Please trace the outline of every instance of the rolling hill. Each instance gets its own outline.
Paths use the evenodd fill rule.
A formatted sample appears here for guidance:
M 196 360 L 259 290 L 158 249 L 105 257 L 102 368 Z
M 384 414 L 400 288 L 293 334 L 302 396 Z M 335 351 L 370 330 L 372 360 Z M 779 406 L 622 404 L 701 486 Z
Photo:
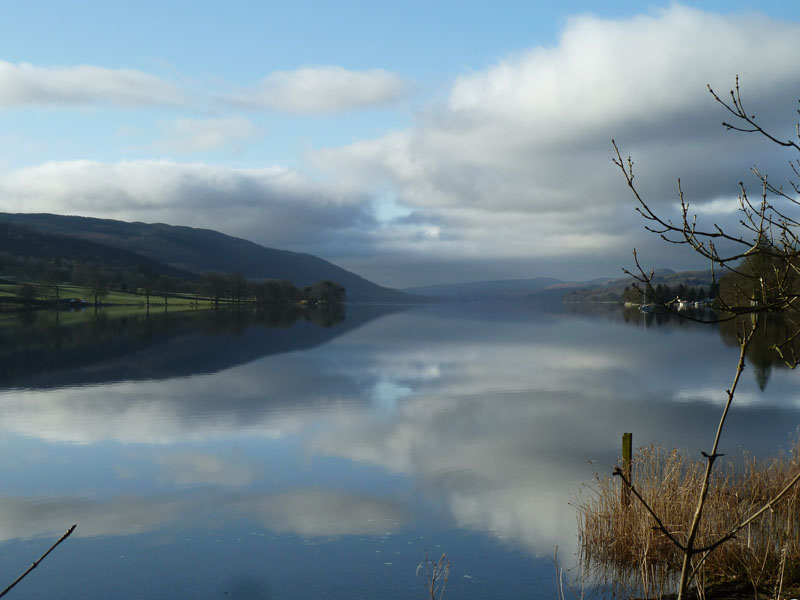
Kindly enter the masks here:
M 96 260 L 132 261 L 132 265 L 145 262 L 165 264 L 172 270 L 198 275 L 209 272 L 241 273 L 250 280 L 287 279 L 300 288 L 328 278 L 346 287 L 348 300 L 366 302 L 414 301 L 414 296 L 375 284 L 358 275 L 313 255 L 269 248 L 212 230 L 162 224 L 130 223 L 116 220 L 49 214 L 0 213 L 0 224 L 6 224 L 31 230 L 30 243 L 20 240 L 16 250 L 35 252 L 34 246 L 41 240 L 47 240 L 49 255 L 65 252 L 89 253 Z
M 197 279 L 196 274 L 169 266 L 134 252 L 97 243 L 89 240 L 37 230 L 0 221 L 0 251 L 15 256 L 23 256 L 29 259 L 49 259 L 55 257 L 65 260 L 81 262 L 93 262 L 102 256 L 102 262 L 110 267 L 134 268 L 140 266 L 159 273 L 183 279 Z
M 624 289 L 635 282 L 631 276 L 613 278 L 607 277 L 580 282 L 566 281 L 548 277 L 541 277 L 529 279 L 495 280 L 433 285 L 403 289 L 404 292 L 445 300 L 464 302 L 523 302 L 532 304 L 549 305 L 556 303 L 590 303 L 621 302 Z M 664 268 L 656 271 L 653 286 L 660 284 L 671 286 L 702 287 L 708 288 L 711 284 L 711 271 L 691 271 L 677 272 Z

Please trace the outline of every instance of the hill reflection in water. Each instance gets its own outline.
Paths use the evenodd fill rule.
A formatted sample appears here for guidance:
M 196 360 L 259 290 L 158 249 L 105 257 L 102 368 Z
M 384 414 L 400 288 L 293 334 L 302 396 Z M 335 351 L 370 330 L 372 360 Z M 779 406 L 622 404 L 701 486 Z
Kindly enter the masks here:
M 39 388 L 92 384 L 117 381 L 172 378 L 215 372 L 268 355 L 313 348 L 372 320 L 396 311 L 398 307 L 375 305 L 358 311 L 355 316 L 347 318 L 344 306 L 328 311 L 308 311 L 296 308 L 274 311 L 262 311 L 239 309 L 188 311 L 134 311 L 119 309 L 88 310 L 78 313 L 51 311 L 36 311 L 7 314 L 0 321 L 0 387 Z

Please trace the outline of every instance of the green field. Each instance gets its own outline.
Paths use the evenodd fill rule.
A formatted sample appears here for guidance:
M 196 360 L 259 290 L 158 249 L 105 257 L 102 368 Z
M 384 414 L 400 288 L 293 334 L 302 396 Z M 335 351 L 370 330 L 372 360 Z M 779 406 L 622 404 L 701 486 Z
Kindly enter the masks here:
M 145 307 L 147 297 L 141 293 L 135 293 L 112 290 L 99 300 L 103 305 L 126 306 L 138 306 Z M 87 287 L 73 284 L 66 284 L 60 287 L 59 296 L 61 300 L 75 298 L 89 304 L 93 304 L 93 297 Z M 199 306 L 208 307 L 213 303 L 207 298 L 190 296 L 183 294 L 170 294 L 168 298 L 168 306 L 187 307 L 194 306 L 196 302 Z M 0 284 L 0 302 L 4 297 L 13 298 L 19 289 L 25 282 Z M 164 296 L 150 294 L 150 306 L 164 306 Z M 50 301 L 56 299 L 55 294 L 51 289 L 42 294 L 38 292 L 37 285 L 37 299 Z M 9 277 L 0 277 L 8 282 L 14 279 Z

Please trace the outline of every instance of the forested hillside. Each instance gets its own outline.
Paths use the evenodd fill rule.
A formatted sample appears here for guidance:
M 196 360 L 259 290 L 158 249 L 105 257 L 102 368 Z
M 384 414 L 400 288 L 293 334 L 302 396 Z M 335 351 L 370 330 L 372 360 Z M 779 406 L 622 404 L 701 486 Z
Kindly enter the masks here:
M 17 227 L 9 230 L 8 241 L 0 246 L 5 265 L 18 264 L 24 259 L 100 263 L 116 270 L 133 273 L 144 269 L 150 272 L 191 279 L 209 273 L 240 274 L 250 281 L 272 280 L 287 280 L 301 288 L 323 280 L 337 281 L 346 289 L 348 299 L 356 301 L 407 301 L 414 298 L 401 292 L 377 285 L 353 273 L 312 255 L 269 248 L 215 231 L 162 224 L 129 223 L 115 220 L 47 214 L 22 214 L 0 213 L 0 225 Z

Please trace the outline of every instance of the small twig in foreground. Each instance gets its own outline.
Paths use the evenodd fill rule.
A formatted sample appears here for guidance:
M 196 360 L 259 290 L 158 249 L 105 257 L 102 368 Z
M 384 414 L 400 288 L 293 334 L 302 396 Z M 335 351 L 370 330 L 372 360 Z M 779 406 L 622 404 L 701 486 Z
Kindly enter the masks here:
M 76 524 L 73 524 L 40 558 L 33 562 L 31 566 L 13 582 L 0 593 L 0 599 L 4 596 L 35 568 L 63 541 L 72 534 L 76 527 Z
M 449 578 L 450 562 L 444 553 L 443 553 L 438 561 L 429 559 L 428 555 L 426 550 L 424 561 L 417 566 L 417 576 L 424 567 L 426 578 L 428 597 L 432 600 L 442 600 Z M 438 588 L 441 582 L 441 589 Z

